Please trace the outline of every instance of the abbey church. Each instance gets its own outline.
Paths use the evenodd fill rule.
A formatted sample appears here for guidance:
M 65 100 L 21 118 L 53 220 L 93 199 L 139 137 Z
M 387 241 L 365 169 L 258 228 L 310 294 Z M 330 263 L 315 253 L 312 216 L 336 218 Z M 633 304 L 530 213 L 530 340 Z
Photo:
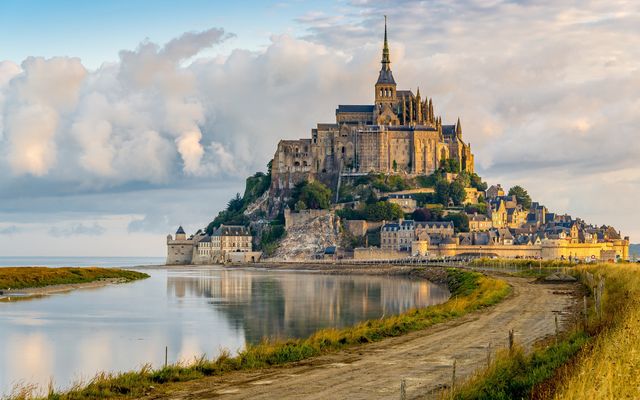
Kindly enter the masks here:
M 385 19 L 384 43 L 382 52 L 381 69 L 374 87 L 375 104 L 365 105 L 338 105 L 335 123 L 320 123 L 312 130 L 310 139 L 281 140 L 273 159 L 271 190 L 277 192 L 286 191 L 302 180 L 319 180 L 334 186 L 339 177 L 376 173 L 413 175 L 430 174 L 440 167 L 442 162 L 451 159 L 457 160 L 458 167 L 461 171 L 474 172 L 474 159 L 469 145 L 463 141 L 460 120 L 454 125 L 443 125 L 440 117 L 435 115 L 432 100 L 421 97 L 419 88 L 415 94 L 410 90 L 398 90 L 392 71 Z

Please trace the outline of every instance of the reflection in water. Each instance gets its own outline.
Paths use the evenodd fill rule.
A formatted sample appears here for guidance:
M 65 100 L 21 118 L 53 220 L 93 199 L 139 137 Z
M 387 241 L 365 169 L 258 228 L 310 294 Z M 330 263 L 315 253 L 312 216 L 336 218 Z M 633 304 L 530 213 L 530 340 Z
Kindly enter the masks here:
M 169 350 L 169 361 L 190 360 L 203 354 L 214 356 L 223 348 L 238 352 L 247 342 L 255 343 L 264 338 L 304 337 L 321 328 L 346 326 L 365 320 L 446 301 L 449 294 L 446 289 L 428 282 L 414 282 L 400 278 L 368 276 L 334 276 L 309 273 L 239 269 L 230 270 L 219 267 L 201 267 L 170 270 L 144 270 L 152 277 L 137 282 L 58 294 L 30 301 L 0 303 L 0 397 L 7 394 L 16 382 L 35 383 L 45 387 L 52 377 L 57 387 L 68 387 L 74 382 L 91 378 L 97 371 L 121 371 L 135 369 L 148 362 L 159 367 L 164 361 L 165 345 Z
M 444 302 L 450 297 L 447 289 L 426 281 L 416 282 L 401 278 L 358 276 L 342 276 L 301 273 L 279 273 L 262 271 L 254 274 L 236 270 L 205 271 L 189 276 L 169 276 L 167 282 L 168 296 L 210 298 L 213 308 L 225 314 L 233 326 L 244 331 L 248 343 L 256 343 L 265 338 L 305 337 L 317 330 L 326 327 L 344 327 L 360 321 L 403 312 L 411 308 L 423 307 Z

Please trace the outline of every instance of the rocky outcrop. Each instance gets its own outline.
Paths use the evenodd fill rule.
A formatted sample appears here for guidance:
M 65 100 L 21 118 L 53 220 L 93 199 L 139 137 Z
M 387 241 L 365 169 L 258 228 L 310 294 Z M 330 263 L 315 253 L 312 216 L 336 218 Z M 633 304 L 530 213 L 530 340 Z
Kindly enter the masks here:
M 338 220 L 333 212 L 327 211 L 323 213 L 314 213 L 305 218 L 296 218 L 294 223 L 289 223 L 287 229 L 286 235 L 280 243 L 276 252 L 271 260 L 306 260 L 314 258 L 316 254 L 321 253 L 328 247 L 338 245 L 340 238 L 340 232 Z

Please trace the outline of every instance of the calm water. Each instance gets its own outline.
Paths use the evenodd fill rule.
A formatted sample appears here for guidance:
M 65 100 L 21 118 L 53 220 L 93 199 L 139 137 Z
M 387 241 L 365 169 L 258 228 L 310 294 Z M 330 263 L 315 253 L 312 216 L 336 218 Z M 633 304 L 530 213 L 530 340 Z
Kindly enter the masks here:
M 358 321 L 401 312 L 413 307 L 421 307 L 445 301 L 449 295 L 448 289 L 426 282 L 416 282 L 401 278 L 366 276 L 337 276 L 300 272 L 269 271 L 253 269 L 225 269 L 221 267 L 201 267 L 176 270 L 144 269 L 152 278 L 132 283 L 82 290 L 35 299 L 0 304 L 0 393 L 7 394 L 15 383 L 20 381 L 45 385 L 52 376 L 57 387 L 67 387 L 74 381 L 90 378 L 98 371 L 121 371 L 136 368 L 148 362 L 156 366 L 163 364 L 165 345 L 169 350 L 169 361 L 190 360 L 203 354 L 214 356 L 223 348 L 238 352 L 246 342 L 254 343 L 265 337 L 303 337 L 320 328 L 352 325 Z

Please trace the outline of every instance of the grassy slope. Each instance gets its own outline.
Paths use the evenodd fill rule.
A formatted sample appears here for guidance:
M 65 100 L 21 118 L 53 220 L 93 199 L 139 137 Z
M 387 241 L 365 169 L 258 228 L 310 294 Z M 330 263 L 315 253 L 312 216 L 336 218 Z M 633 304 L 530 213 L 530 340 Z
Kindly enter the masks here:
M 640 330 L 640 266 L 632 264 L 612 264 L 581 268 L 581 270 L 592 272 L 596 277 L 605 276 L 605 292 L 603 298 L 603 318 L 601 324 L 602 331 L 596 336 L 592 344 L 579 357 L 574 365 L 567 369 L 561 377 L 555 399 L 607 399 L 640 398 Z
M 25 267 L 11 267 L 7 268 L 0 268 L 0 289 L 19 289 L 41 287 L 63 284 L 74 284 L 91 282 L 103 279 L 116 278 L 126 281 L 131 281 L 148 277 L 148 275 L 143 273 L 118 269 L 90 267 L 92 268 L 69 268 Z
M 567 333 L 558 341 L 541 345 L 530 354 L 526 354 L 518 347 L 511 352 L 505 351 L 498 355 L 492 365 L 456 390 L 452 397 L 458 399 L 495 399 L 528 398 L 549 399 L 640 398 L 640 375 L 636 372 L 640 366 L 640 267 L 632 264 L 601 264 L 576 267 L 575 271 L 593 294 L 593 286 L 601 276 L 605 278 L 605 293 L 603 297 L 603 318 L 596 317 L 594 310 L 590 307 L 589 326 L 587 330 L 580 328 Z M 596 276 L 594 280 L 585 279 L 587 272 Z
M 266 342 L 256 345 L 250 345 L 236 357 L 230 357 L 229 353 L 224 353 L 214 360 L 207 360 L 203 358 L 189 366 L 173 365 L 156 370 L 146 366 L 142 370 L 118 374 L 102 374 L 95 377 L 87 386 L 64 393 L 50 393 L 49 398 L 56 399 L 76 399 L 122 397 L 134 398 L 147 393 L 152 386 L 168 382 L 188 381 L 206 376 L 219 375 L 229 371 L 263 368 L 301 360 L 342 349 L 351 346 L 376 341 L 418 330 L 464 315 L 475 310 L 495 304 L 505 298 L 510 292 L 510 287 L 503 281 L 487 277 L 480 273 L 450 269 L 448 273 L 448 282 L 452 295 L 451 300 L 439 305 L 410 311 L 396 316 L 366 321 L 349 328 L 322 330 L 305 339 L 295 339 L 284 341 Z

